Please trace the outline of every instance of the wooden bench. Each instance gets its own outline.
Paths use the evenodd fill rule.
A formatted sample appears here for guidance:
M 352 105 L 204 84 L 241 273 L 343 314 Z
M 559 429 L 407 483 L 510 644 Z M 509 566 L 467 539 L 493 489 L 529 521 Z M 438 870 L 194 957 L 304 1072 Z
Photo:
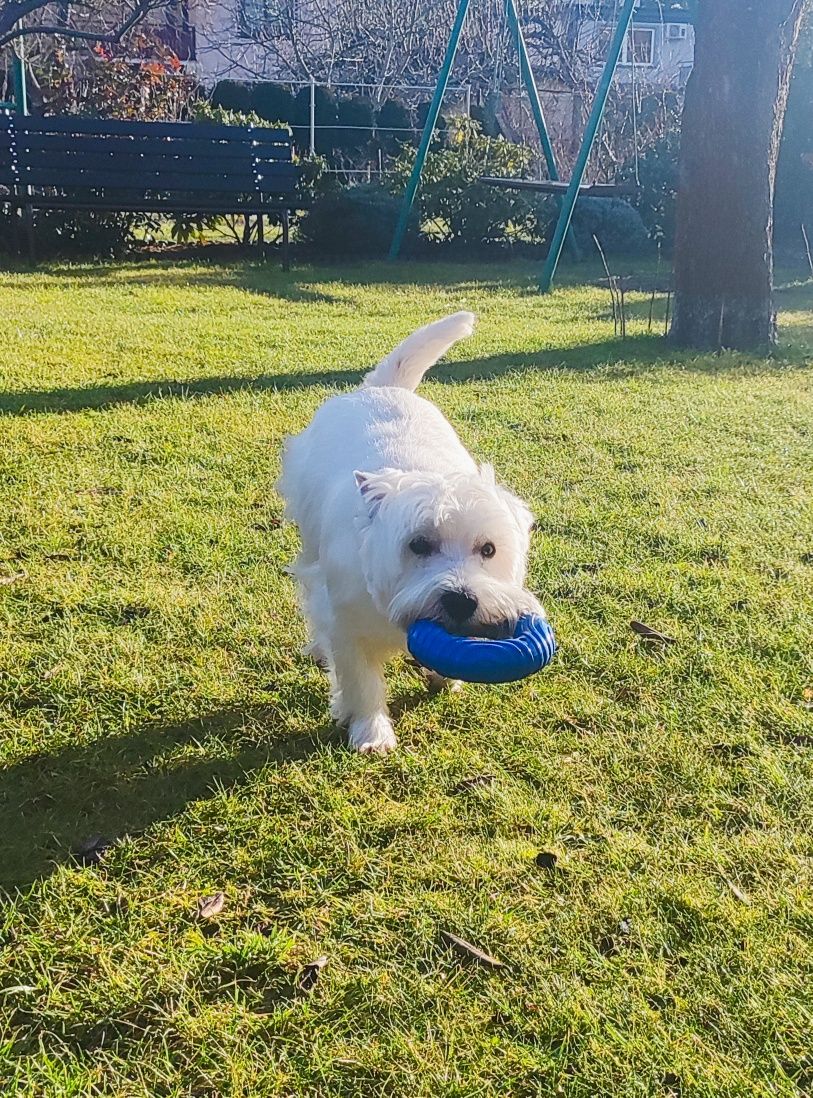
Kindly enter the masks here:
M 299 170 L 293 162 L 292 138 L 286 130 L 255 127 L 237 127 L 200 123 L 133 122 L 67 117 L 36 117 L 0 112 L 0 203 L 22 212 L 30 253 L 34 257 L 33 210 L 82 210 L 198 216 L 237 214 L 257 218 L 259 247 L 265 252 L 263 225 L 264 216 L 279 217 L 282 227 L 283 265 L 287 270 L 290 212 L 306 205 L 298 194 Z

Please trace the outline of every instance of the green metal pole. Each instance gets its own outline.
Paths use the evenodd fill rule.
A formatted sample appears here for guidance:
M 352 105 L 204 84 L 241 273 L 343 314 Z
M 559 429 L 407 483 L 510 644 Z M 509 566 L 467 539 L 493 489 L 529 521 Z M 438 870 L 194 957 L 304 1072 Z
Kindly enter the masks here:
M 533 73 L 520 23 L 515 0 L 506 0 L 506 12 L 510 30 L 516 41 L 517 51 L 519 59 L 521 78 L 527 90 L 532 113 L 540 140 L 549 178 L 554 181 L 560 180 L 554 152 L 547 127 L 537 85 Z M 581 252 L 572 233 L 568 233 L 566 242 L 570 249 L 573 257 L 577 262 L 581 259 Z
M 454 61 L 462 30 L 471 0 L 460 0 L 450 39 L 435 91 L 430 106 L 416 158 L 403 200 L 398 222 L 394 234 L 389 253 L 389 259 L 398 258 L 408 224 L 411 211 L 418 189 L 422 172 Z
M 559 176 L 554 153 L 550 139 L 538 90 L 531 66 L 516 7 L 514 0 L 506 0 L 506 9 L 509 27 L 516 41 L 521 77 L 528 93 L 532 113 L 540 140 L 549 178 L 553 181 L 559 181 Z
M 601 123 L 612 83 L 618 64 L 625 38 L 632 20 L 637 0 L 624 0 L 624 5 L 620 14 L 603 73 L 597 89 L 584 137 L 573 173 L 562 207 L 540 282 L 540 291 L 545 294 L 550 290 L 557 270 L 566 235 L 568 231 L 593 146 Z
M 16 48 L 12 52 L 12 67 L 15 103 L 15 110 L 22 115 L 28 115 L 27 94 L 24 61 L 24 46 L 23 39 L 19 38 Z

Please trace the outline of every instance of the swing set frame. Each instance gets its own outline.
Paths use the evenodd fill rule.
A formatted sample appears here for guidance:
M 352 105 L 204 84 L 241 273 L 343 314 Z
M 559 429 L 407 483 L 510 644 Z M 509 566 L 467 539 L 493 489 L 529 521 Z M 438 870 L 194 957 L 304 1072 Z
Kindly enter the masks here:
M 611 187 L 602 192 L 584 186 L 584 179 L 592 150 L 602 122 L 612 84 L 620 59 L 625 39 L 632 23 L 637 0 L 623 0 L 603 71 L 599 81 L 571 179 L 566 184 L 561 181 L 538 90 L 531 66 L 515 0 L 505 0 L 507 22 L 517 47 L 521 79 L 527 92 L 545 163 L 549 182 L 535 184 L 534 189 L 562 195 L 559 216 L 540 280 L 540 292 L 547 293 L 552 287 L 580 193 L 606 196 L 619 191 Z M 449 42 L 425 123 L 415 162 L 407 185 L 389 253 L 390 259 L 396 259 L 399 255 L 448 82 L 471 0 L 458 0 L 458 6 Z M 529 181 L 486 178 L 487 182 L 500 186 L 527 190 Z

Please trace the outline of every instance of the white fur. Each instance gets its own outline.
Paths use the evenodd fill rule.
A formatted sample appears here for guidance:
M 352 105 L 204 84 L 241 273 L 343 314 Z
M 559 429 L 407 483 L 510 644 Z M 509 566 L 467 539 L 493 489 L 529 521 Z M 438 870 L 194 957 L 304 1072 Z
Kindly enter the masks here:
M 350 745 L 362 752 L 385 752 L 395 747 L 395 734 L 387 711 L 383 670 L 387 658 L 405 647 L 405 632 L 414 621 L 428 616 L 462 632 L 473 633 L 492 625 L 513 624 L 521 614 L 542 609 L 524 584 L 532 518 L 525 504 L 496 483 L 491 466 L 478 467 L 438 408 L 413 393 L 427 369 L 456 341 L 472 334 L 475 317 L 463 311 L 414 332 L 366 377 L 361 389 L 328 399 L 304 431 L 286 442 L 279 489 L 286 501 L 286 516 L 298 524 L 303 548 L 292 570 L 299 582 L 302 605 L 311 630 L 311 653 L 327 666 L 332 685 L 332 714 L 337 721 L 348 724 Z M 451 621 L 440 600 L 447 592 L 464 592 L 478 602 L 473 616 L 463 623 Z M 409 547 L 416 537 L 427 538 L 432 554 L 418 557 Z M 497 550 L 488 560 L 480 550 L 487 542 Z

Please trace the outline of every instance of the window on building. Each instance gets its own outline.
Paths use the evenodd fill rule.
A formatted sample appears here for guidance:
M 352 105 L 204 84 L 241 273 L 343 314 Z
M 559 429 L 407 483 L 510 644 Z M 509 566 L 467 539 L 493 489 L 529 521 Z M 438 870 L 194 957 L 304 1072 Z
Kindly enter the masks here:
M 280 37 L 285 35 L 287 28 L 296 15 L 296 0 L 239 0 L 239 19 L 241 32 L 250 38 L 259 38 Z
M 655 29 L 646 27 L 632 27 L 625 38 L 621 60 L 622 64 L 628 65 L 653 66 L 655 59 Z

